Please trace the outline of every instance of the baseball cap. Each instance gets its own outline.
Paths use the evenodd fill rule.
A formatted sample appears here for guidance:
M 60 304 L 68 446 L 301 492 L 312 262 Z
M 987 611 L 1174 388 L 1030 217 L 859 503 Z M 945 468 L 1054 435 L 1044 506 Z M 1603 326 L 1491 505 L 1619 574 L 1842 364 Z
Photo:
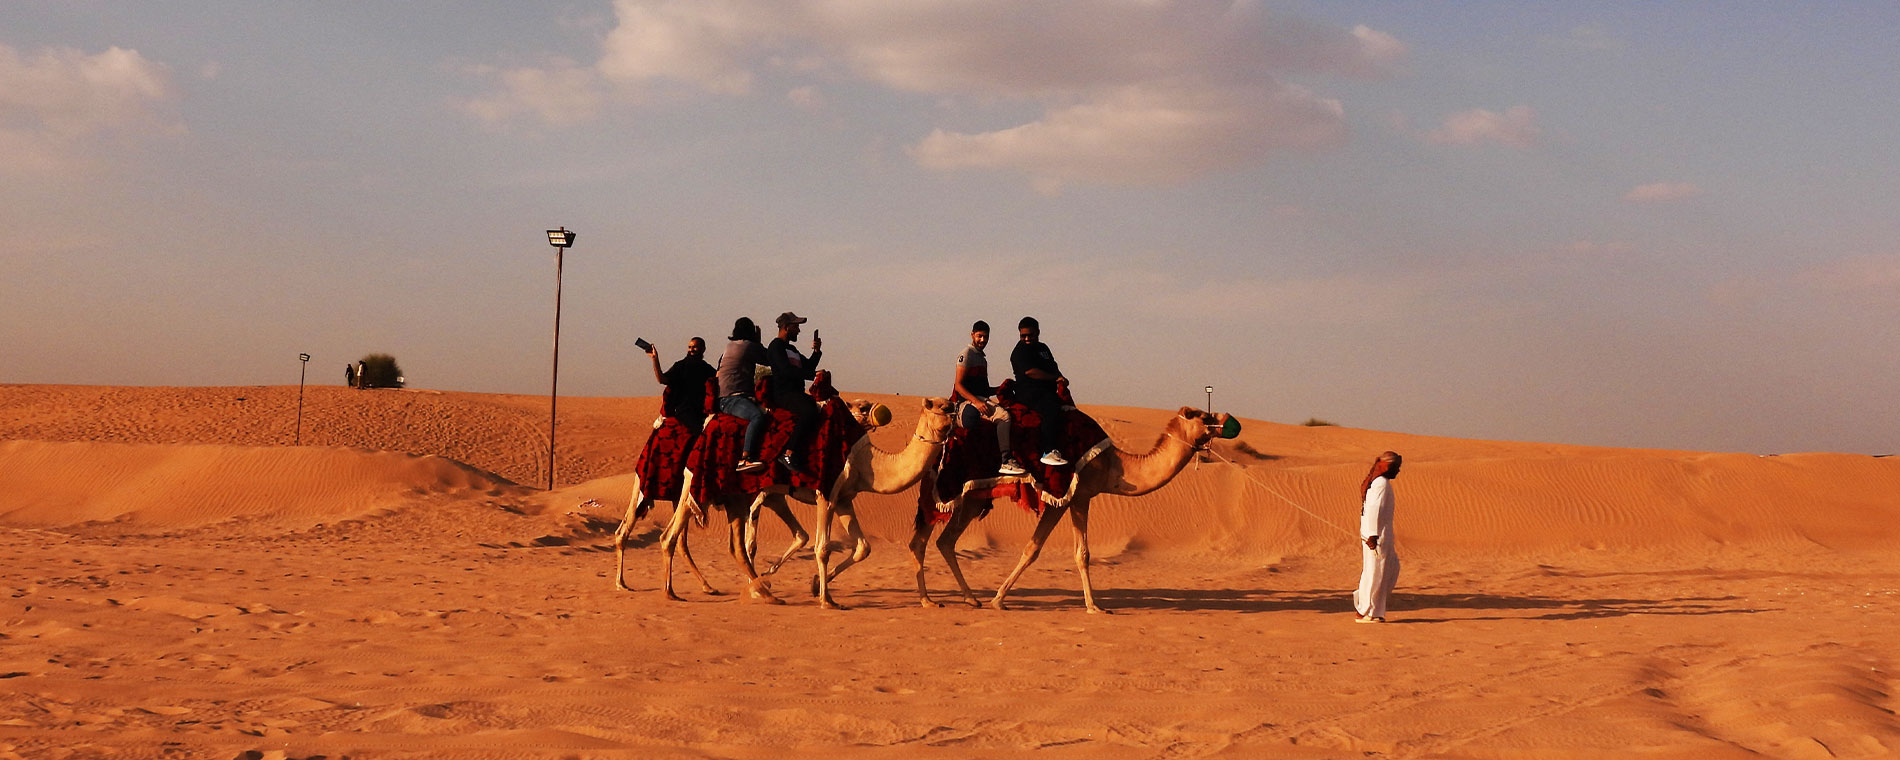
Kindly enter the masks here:
M 783 327 L 794 324 L 802 324 L 808 322 L 807 318 L 799 316 L 792 312 L 788 312 L 781 313 L 777 318 L 776 323 L 779 327 Z

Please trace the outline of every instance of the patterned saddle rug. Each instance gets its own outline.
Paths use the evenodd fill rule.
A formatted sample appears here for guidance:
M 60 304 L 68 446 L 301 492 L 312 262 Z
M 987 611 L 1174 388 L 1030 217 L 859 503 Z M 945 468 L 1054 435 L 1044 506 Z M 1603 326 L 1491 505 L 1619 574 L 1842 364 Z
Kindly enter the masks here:
M 691 496 L 697 504 L 708 504 L 717 498 L 756 494 L 769 490 L 808 489 L 829 495 L 843 473 L 853 447 L 866 439 L 866 428 L 854 417 L 827 380 L 822 384 L 814 382 L 812 390 L 822 416 L 805 453 L 806 474 L 793 474 L 774 461 L 757 473 L 740 473 L 735 470 L 742 451 L 746 421 L 730 415 L 714 414 L 687 456 L 685 468 L 692 473 Z M 787 446 L 794 426 L 794 413 L 781 409 L 767 410 L 767 426 L 761 449 L 762 456 L 772 457 Z
M 643 499 L 676 502 L 680 499 L 686 461 L 699 432 L 690 425 L 671 417 L 662 417 L 647 440 L 635 467 Z
M 920 503 L 918 518 L 920 522 L 946 522 L 959 498 L 1011 499 L 1027 510 L 1039 514 L 1045 506 L 1066 505 L 1072 496 L 1076 471 L 1112 444 L 1107 434 L 1092 417 L 1071 407 L 1065 410 L 1065 442 L 1061 449 L 1069 464 L 1058 467 L 1041 464 L 1039 438 L 1040 414 L 1007 398 L 1002 402 L 1011 415 L 1011 448 L 1028 475 L 1004 477 L 996 472 L 1002 461 L 995 438 L 995 425 L 984 419 L 976 428 L 953 428 L 947 440 L 933 489 L 926 489 L 928 496 L 934 496 L 934 503 Z
M 699 431 L 695 426 L 674 417 L 664 415 L 655 421 L 653 431 L 649 436 L 635 465 L 637 480 L 635 501 L 662 501 L 677 502 L 680 498 L 684 475 L 685 462 Z M 702 415 L 712 414 L 716 385 L 708 379 L 703 395 Z M 666 389 L 661 396 L 663 410 L 671 408 L 671 389 Z

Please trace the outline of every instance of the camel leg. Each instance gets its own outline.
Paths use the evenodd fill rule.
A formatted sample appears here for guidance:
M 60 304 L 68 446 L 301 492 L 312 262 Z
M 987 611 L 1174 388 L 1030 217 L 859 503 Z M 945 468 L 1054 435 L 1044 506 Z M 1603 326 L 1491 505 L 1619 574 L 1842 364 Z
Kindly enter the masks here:
M 684 543 L 684 534 L 689 520 L 684 509 L 676 509 L 660 541 L 662 556 L 663 595 L 668 599 L 675 601 L 685 601 L 674 592 L 671 576 L 674 552 Z
M 761 506 L 770 498 L 769 494 L 759 493 L 749 505 L 744 526 L 742 544 L 748 559 L 756 562 L 757 548 L 758 526 L 761 514 Z
M 833 507 L 853 547 L 852 552 L 835 567 L 830 570 L 828 580 L 834 580 L 847 568 L 868 558 L 871 551 L 867 538 L 863 532 L 853 504 L 847 500 Z
M 1018 564 L 1003 582 L 990 603 L 990 607 L 997 610 L 1005 610 L 1004 600 L 1007 594 L 1020 577 L 1039 555 L 1041 548 L 1067 509 L 1051 507 L 1045 510 L 1037 525 L 1029 543 L 1025 548 Z
M 636 482 L 627 513 L 618 527 L 614 537 L 614 545 L 616 556 L 615 589 L 623 591 L 631 591 L 625 582 L 625 550 L 632 531 L 635 525 L 644 515 L 644 510 L 640 510 L 641 492 Z
M 1070 507 L 1071 522 L 1075 532 L 1076 548 L 1076 561 L 1087 612 L 1097 614 L 1106 614 L 1111 611 L 1099 606 L 1095 601 L 1090 576 L 1090 554 L 1088 536 L 1088 511 L 1089 505 L 1086 499 L 1078 499 Z
M 711 586 L 691 554 L 690 545 L 687 534 L 690 523 L 690 518 L 688 523 L 682 525 L 681 532 L 678 542 L 678 551 L 683 557 L 690 572 L 701 584 L 703 592 L 709 595 L 718 596 L 721 592 Z M 681 502 L 675 502 L 677 512 L 686 511 Z
M 908 545 L 913 560 L 919 601 L 924 608 L 937 608 L 943 606 L 931 598 L 927 590 L 926 581 L 925 552 L 934 526 L 926 519 L 920 518 Z
M 772 594 L 756 570 L 746 537 L 750 525 L 754 523 L 752 503 L 748 503 L 744 511 L 735 510 L 728 512 L 728 537 L 729 549 L 747 579 L 748 596 L 773 604 L 785 603 Z
M 814 593 L 821 607 L 828 609 L 844 609 L 830 596 L 829 585 L 829 571 L 830 537 L 832 518 L 832 507 L 828 498 L 821 495 L 817 498 L 814 543 L 816 571 L 814 579 Z
M 773 494 L 771 498 L 763 502 L 763 506 L 776 514 L 792 533 L 792 541 L 782 553 L 761 575 L 768 576 L 776 574 L 784 563 L 790 559 L 793 555 L 809 546 L 811 542 L 811 538 L 782 495 Z
M 937 541 L 937 546 L 966 601 L 971 607 L 981 607 L 981 603 L 968 584 L 960 566 L 960 562 L 956 555 L 956 548 L 961 536 L 973 521 L 980 510 L 981 503 L 959 500 L 950 522 L 944 529 Z

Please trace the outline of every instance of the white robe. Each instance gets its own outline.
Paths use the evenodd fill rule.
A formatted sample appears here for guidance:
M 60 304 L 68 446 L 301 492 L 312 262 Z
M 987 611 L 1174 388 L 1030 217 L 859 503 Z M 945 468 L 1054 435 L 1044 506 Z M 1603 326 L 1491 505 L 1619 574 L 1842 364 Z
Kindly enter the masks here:
M 1390 478 L 1381 477 L 1373 480 L 1367 491 L 1361 514 L 1360 527 L 1362 562 L 1362 572 L 1359 585 L 1354 594 L 1354 608 L 1362 616 L 1384 617 L 1391 592 L 1400 570 L 1400 564 L 1392 536 L 1394 503 Z M 1378 535 L 1378 550 L 1365 547 L 1364 538 Z

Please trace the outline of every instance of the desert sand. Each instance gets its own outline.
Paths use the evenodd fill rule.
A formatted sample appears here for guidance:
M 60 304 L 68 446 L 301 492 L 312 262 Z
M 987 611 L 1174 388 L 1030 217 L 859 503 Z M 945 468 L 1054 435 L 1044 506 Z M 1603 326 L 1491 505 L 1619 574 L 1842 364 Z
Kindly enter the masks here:
M 10 385 L 0 397 L 0 758 L 828 758 L 837 756 L 1106 758 L 1307 757 L 1571 758 L 1885 757 L 1900 750 L 1900 459 L 1836 454 L 1748 455 L 1478 441 L 1254 421 L 1153 496 L 1097 501 L 1091 526 L 1097 590 L 1114 615 L 1084 614 L 1066 527 L 1016 590 L 1011 611 L 917 605 L 907 548 L 916 495 L 861 498 L 875 553 L 832 587 L 847 611 L 819 610 L 803 592 L 812 564 L 801 558 L 773 580 L 787 607 L 747 601 L 718 531 L 694 531 L 694 554 L 724 595 L 708 597 L 680 571 L 681 604 L 660 597 L 656 541 L 667 505 L 636 529 L 627 592 L 613 590 L 611 536 L 626 506 L 633 464 L 659 405 L 655 398 L 563 398 L 556 490 L 545 492 L 545 397 L 308 387 L 301 432 L 294 427 L 297 387 L 154 388 Z M 1397 539 L 1404 565 L 1388 625 L 1352 624 L 1357 485 L 1372 457 L 1389 448 L 1407 457 L 1398 490 Z M 1034 518 L 1002 503 L 959 547 L 978 593 L 991 591 L 1015 561 Z M 1127 450 L 1148 451 L 1171 411 L 1085 406 Z M 891 404 L 898 420 L 872 437 L 885 450 L 902 448 L 917 417 L 917 398 L 846 393 Z M 955 587 L 933 552 L 928 579 L 940 601 Z M 768 518 L 762 554 L 787 536 Z

